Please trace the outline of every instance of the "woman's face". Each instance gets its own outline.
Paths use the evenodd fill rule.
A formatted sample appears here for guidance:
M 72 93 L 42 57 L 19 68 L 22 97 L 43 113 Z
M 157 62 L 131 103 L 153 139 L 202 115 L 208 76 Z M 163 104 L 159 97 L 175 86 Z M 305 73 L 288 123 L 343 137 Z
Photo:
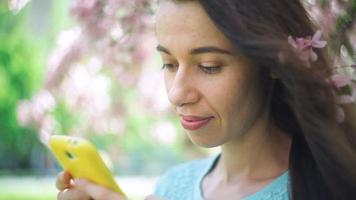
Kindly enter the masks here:
M 262 98 L 259 93 L 255 69 L 246 59 L 233 52 L 231 45 L 225 36 L 220 32 L 207 15 L 199 3 L 195 1 L 179 3 L 171 1 L 161 1 L 156 18 L 156 30 L 158 41 L 157 49 L 160 53 L 164 64 L 164 77 L 167 94 L 170 102 L 181 121 L 182 125 L 193 142 L 203 147 L 214 147 L 235 139 L 249 128 L 256 118 L 256 111 L 260 104 Z

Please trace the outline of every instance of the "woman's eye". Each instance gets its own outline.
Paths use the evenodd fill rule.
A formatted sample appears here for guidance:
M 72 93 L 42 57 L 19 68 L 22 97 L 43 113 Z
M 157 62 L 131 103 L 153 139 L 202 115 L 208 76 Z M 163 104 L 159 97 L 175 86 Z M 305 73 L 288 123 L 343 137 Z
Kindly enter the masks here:
M 168 69 L 170 71 L 174 71 L 177 66 L 175 64 L 165 63 L 162 65 L 162 69 Z
M 213 65 L 200 65 L 200 67 L 205 73 L 210 74 L 214 74 L 220 72 L 222 68 L 221 66 Z

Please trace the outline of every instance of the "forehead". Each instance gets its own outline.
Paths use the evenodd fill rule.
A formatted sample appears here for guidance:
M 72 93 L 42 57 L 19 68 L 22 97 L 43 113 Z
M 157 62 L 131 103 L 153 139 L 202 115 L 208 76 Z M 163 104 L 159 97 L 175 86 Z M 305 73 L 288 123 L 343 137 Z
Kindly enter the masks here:
M 225 36 L 218 29 L 202 7 L 198 1 L 175 2 L 173 1 L 161 1 L 159 4 L 159 8 L 156 17 L 156 32 L 158 40 L 160 44 L 169 48 L 179 47 L 202 46 L 211 45 L 231 49 L 230 44 Z

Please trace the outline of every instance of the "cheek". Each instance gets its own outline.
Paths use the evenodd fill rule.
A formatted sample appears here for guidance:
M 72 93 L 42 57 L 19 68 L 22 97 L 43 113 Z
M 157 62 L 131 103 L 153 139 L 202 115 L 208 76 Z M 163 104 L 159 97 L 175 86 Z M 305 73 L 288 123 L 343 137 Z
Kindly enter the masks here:
M 217 111 L 221 118 L 221 122 L 223 126 L 230 126 L 236 124 L 236 120 L 243 118 L 246 114 L 244 110 L 246 110 L 247 103 L 249 99 L 248 97 L 249 93 L 248 80 L 241 76 L 240 76 L 225 82 L 229 84 L 222 85 L 220 89 L 220 94 L 216 94 L 217 98 L 215 103 Z
M 216 97 L 221 97 L 219 98 L 218 99 L 219 103 L 218 104 L 223 107 L 228 110 L 233 109 L 235 105 L 239 104 L 239 103 L 246 93 L 247 87 L 247 80 L 246 80 L 242 77 L 234 77 L 236 78 L 231 78 L 225 81 L 224 80 L 224 84 L 220 84 L 220 87 L 218 93 L 220 94 L 215 94 Z

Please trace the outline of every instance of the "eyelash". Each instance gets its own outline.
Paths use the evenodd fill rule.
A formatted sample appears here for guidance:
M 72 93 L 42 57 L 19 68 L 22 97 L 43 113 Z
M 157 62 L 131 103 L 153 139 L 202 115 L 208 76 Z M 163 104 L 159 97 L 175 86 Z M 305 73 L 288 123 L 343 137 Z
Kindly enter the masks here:
M 204 72 L 207 74 L 213 74 L 217 73 L 221 71 L 222 66 L 218 65 L 212 66 L 207 66 L 199 65 L 199 68 Z M 174 64 L 171 64 L 167 63 L 162 65 L 162 69 L 168 69 L 169 71 L 173 70 L 174 67 L 179 67 Z
M 176 66 L 173 65 L 175 64 L 172 64 L 166 63 L 168 64 L 163 64 L 162 67 L 162 69 L 171 69 Z
M 199 66 L 205 73 L 210 74 L 214 74 L 220 72 L 222 67 L 218 65 L 214 65 L 207 67 L 208 66 L 199 65 Z

